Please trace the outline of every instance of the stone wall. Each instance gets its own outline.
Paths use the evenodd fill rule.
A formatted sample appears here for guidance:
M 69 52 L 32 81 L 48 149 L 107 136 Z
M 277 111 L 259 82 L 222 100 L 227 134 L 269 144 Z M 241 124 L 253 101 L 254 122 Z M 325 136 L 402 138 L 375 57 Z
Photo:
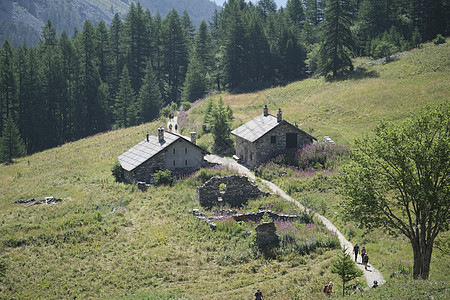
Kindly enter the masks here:
M 257 235 L 256 238 L 256 242 L 259 249 L 266 247 L 264 246 L 273 245 L 278 245 L 279 239 L 278 235 L 276 233 L 276 227 L 274 223 L 272 222 L 265 222 L 263 223 L 258 225 L 255 229 Z
M 299 217 L 295 215 L 288 215 L 278 214 L 269 210 L 265 210 L 267 211 L 260 211 L 253 213 L 239 214 L 233 215 L 233 220 L 240 222 L 238 221 L 250 222 L 248 221 L 256 222 L 260 222 L 263 217 L 265 214 L 273 220 L 278 220 L 288 222 L 295 222 L 297 221 Z
M 229 204 L 228 205 L 235 207 L 246 203 L 250 199 L 258 198 L 260 196 L 265 196 L 269 194 L 261 191 L 254 182 L 249 180 L 246 176 L 238 175 L 233 175 L 224 177 L 217 176 L 213 177 L 202 186 L 197 187 L 196 198 L 201 206 L 210 207 Z

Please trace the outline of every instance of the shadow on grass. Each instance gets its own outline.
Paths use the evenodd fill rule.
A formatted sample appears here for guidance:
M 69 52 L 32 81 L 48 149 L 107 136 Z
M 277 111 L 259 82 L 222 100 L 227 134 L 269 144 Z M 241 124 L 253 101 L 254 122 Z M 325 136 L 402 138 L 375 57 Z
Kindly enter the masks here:
M 376 71 L 372 70 L 368 71 L 366 68 L 362 67 L 356 67 L 354 71 L 346 74 L 343 74 L 339 76 L 332 78 L 333 77 L 328 77 L 325 79 L 329 82 L 336 82 L 348 80 L 359 80 L 369 78 L 375 78 L 379 77 L 379 75 Z

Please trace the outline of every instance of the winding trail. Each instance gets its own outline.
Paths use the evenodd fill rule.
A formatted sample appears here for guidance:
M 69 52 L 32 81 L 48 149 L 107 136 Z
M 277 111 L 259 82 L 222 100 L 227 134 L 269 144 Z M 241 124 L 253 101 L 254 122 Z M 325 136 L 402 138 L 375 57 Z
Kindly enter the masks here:
M 208 155 L 204 158 L 211 163 L 216 163 L 228 166 L 230 169 L 234 169 L 252 179 L 255 179 L 255 176 L 249 169 L 230 158 L 226 158 L 213 155 Z M 327 229 L 333 232 L 338 236 L 341 246 L 342 247 L 347 249 L 347 253 L 353 258 L 353 246 L 344 236 L 331 221 L 316 212 L 312 212 L 315 216 L 323 222 Z M 380 272 L 370 264 L 369 265 L 368 270 L 364 270 L 364 266 L 361 262 L 361 256 L 358 254 L 358 262 L 356 263 L 357 267 L 363 271 L 368 287 L 370 288 L 375 280 L 378 281 L 378 286 L 386 282 Z M 311 211 L 305 207 L 296 200 L 286 194 L 283 190 L 273 183 L 267 180 L 261 179 L 263 183 L 267 185 L 272 191 L 287 200 L 295 204 L 303 210 Z

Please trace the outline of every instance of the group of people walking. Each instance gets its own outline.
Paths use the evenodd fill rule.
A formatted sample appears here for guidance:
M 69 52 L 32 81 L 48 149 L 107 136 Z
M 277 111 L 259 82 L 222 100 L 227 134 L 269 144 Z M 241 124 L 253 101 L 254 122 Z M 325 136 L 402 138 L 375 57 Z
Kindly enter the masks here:
M 355 244 L 353 250 L 353 251 L 355 255 L 355 262 L 357 262 L 357 259 L 359 252 L 361 256 L 361 263 L 364 264 L 365 270 L 367 270 L 368 266 L 369 258 L 368 254 L 364 246 L 362 248 L 360 252 L 360 248 L 358 244 Z

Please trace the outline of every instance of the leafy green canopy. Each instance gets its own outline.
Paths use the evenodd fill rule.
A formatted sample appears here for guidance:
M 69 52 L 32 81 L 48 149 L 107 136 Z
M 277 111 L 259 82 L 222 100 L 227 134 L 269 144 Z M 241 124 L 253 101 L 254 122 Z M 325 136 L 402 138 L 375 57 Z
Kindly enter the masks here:
M 375 130 L 375 134 L 372 138 L 367 137 L 356 141 L 356 148 L 352 151 L 353 161 L 346 169 L 343 177 L 344 185 L 344 192 L 348 197 L 345 206 L 348 216 L 367 226 L 382 226 L 392 233 L 400 232 L 410 240 L 414 254 L 414 267 L 413 274 L 414 278 L 428 278 L 431 255 L 434 240 L 441 231 L 448 229 L 449 222 L 450 192 L 449 184 L 450 166 L 450 102 L 446 101 L 435 107 L 429 106 L 419 115 L 398 126 L 387 123 L 381 123 Z

